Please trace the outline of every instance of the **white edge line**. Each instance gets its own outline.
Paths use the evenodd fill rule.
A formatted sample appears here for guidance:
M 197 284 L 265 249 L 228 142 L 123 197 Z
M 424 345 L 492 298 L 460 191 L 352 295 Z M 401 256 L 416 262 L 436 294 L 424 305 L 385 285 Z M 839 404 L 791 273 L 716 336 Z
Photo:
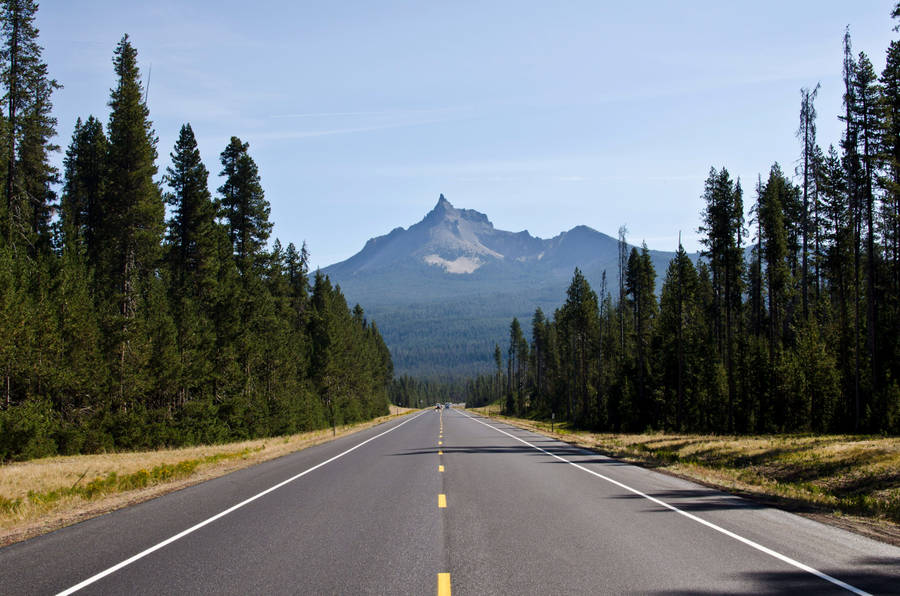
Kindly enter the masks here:
M 836 585 L 860 596 L 872 596 L 869 593 L 793 559 L 789 557 L 692 514 L 606 476 L 550 452 L 470 415 L 464 413 L 463 415 L 479 423 L 559 460 L 613 484 L 708 527 L 786 563 Z
M 163 541 L 138 553 L 131 557 L 61 592 L 56 596 L 66 596 L 74 593 L 158 550 L 229 514 L 254 501 L 302 477 L 311 472 L 328 464 L 370 442 L 382 436 L 391 432 L 424 414 L 422 412 L 381 433 L 370 438 L 333 457 L 318 464 L 267 489 L 203 521 L 198 523 Z

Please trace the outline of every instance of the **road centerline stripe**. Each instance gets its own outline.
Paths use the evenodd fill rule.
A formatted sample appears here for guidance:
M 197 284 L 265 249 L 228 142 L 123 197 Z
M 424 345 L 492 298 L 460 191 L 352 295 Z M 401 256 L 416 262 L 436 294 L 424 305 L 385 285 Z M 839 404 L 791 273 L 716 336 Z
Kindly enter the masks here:
M 869 593 L 793 559 L 789 557 L 692 514 L 604 475 L 557 455 L 503 430 L 467 414 L 463 414 L 465 417 L 505 435 L 534 449 L 608 482 L 701 524 L 797 568 L 807 572 L 853 593 L 862 596 L 871 596 Z
M 444 472 L 445 470 L 444 465 L 439 465 L 439 472 Z
M 441 508 L 445 508 L 447 507 L 446 496 L 445 494 L 439 494 L 438 497 L 438 507 Z
M 437 573 L 437 596 L 451 596 L 451 592 L 450 573 Z
M 164 547 L 229 514 L 262 497 L 330 463 L 352 452 L 366 444 L 395 430 L 421 416 L 424 412 L 412 417 L 330 458 L 267 489 L 211 517 L 194 525 L 171 537 L 158 543 L 107 569 L 90 577 L 75 585 L 61 592 L 56 596 L 66 596 L 74 593 Z

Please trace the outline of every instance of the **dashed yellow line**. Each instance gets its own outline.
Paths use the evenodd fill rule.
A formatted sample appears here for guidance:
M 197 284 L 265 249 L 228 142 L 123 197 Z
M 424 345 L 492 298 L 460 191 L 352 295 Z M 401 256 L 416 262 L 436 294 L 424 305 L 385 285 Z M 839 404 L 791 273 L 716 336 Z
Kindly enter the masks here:
M 437 573 L 437 596 L 451 596 L 451 590 L 450 573 Z
M 451 588 L 450 573 L 437 573 L 437 596 L 451 596 Z M 442 493 L 438 495 L 438 508 L 447 508 L 446 495 Z M 441 421 L 439 435 L 439 439 L 443 439 L 443 425 L 442 421 L 443 411 L 441 411 Z M 445 471 L 444 465 L 440 464 L 438 467 L 440 473 Z M 443 455 L 443 451 L 439 450 L 437 455 Z M 438 440 L 438 445 L 442 445 L 442 441 Z

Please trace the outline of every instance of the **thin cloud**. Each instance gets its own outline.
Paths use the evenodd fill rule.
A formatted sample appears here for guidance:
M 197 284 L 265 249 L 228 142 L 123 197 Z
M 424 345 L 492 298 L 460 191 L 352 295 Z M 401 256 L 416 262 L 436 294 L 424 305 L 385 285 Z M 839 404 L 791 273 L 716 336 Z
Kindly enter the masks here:
M 302 128 L 293 130 L 281 128 L 277 131 L 257 133 L 256 138 L 267 140 L 301 139 L 327 136 L 366 133 L 392 129 L 422 126 L 460 120 L 469 117 L 461 108 L 439 108 L 437 109 L 389 110 L 379 111 L 318 112 L 270 115 L 269 119 L 289 120 L 294 119 L 301 120 L 306 119 L 327 118 L 365 117 L 362 123 L 354 126 L 336 126 L 311 130 Z
M 436 109 L 385 110 L 375 111 L 356 111 L 334 112 L 313 112 L 278 114 L 271 115 L 270 118 L 275 119 L 325 118 L 330 117 L 369 116 L 390 116 L 401 117 L 411 115 L 431 114 L 440 113 L 456 112 L 461 111 L 457 108 L 439 108 Z
M 336 135 L 353 134 L 370 132 L 400 128 L 430 125 L 445 122 L 451 119 L 430 119 L 424 120 L 378 124 L 367 126 L 338 128 L 315 130 L 305 130 L 285 131 L 262 133 L 255 134 L 254 138 L 262 140 L 285 140 L 311 138 Z

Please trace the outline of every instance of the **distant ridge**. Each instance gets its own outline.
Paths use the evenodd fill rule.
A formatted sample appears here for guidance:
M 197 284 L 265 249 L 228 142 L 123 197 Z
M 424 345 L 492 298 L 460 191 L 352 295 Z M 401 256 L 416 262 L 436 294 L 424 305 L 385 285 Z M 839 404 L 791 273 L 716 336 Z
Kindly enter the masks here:
M 512 317 L 520 317 L 528 328 L 536 306 L 550 313 L 565 300 L 565 290 L 576 267 L 580 267 L 599 294 L 602 274 L 606 270 L 608 289 L 617 287 L 617 240 L 585 225 L 577 226 L 548 240 L 533 236 L 528 231 L 514 232 L 496 229 L 486 215 L 475 210 L 456 208 L 441 194 L 434 208 L 422 220 L 406 228 L 401 227 L 369 240 L 358 254 L 322 270 L 343 290 L 350 303 L 358 302 L 367 306 L 369 317 L 375 319 L 393 355 L 398 374 L 458 376 L 491 369 L 494 342 L 503 344 Z M 657 274 L 657 291 L 674 252 L 650 251 Z

